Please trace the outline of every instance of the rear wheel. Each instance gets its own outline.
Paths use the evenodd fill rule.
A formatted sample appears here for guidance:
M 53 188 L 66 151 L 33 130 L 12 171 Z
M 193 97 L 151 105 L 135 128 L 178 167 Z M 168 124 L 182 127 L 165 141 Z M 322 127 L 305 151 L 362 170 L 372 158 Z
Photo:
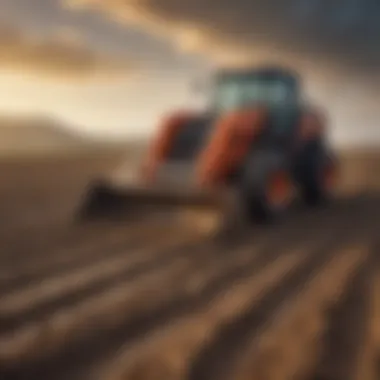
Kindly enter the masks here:
M 285 158 L 276 152 L 263 152 L 254 153 L 249 159 L 243 173 L 241 189 L 241 196 L 246 216 L 250 221 L 267 222 L 272 222 L 280 218 L 287 209 L 293 198 L 294 193 L 292 180 L 287 167 Z
M 316 206 L 328 203 L 333 199 L 336 190 L 338 177 L 336 160 L 333 157 L 320 147 L 320 149 L 311 150 L 301 157 L 301 169 L 298 174 L 298 181 L 301 198 L 308 206 Z

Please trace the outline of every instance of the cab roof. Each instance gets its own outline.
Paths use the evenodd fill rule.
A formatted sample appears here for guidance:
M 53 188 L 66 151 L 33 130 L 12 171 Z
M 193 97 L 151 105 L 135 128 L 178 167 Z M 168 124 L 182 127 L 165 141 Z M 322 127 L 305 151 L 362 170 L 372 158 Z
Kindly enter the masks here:
M 298 87 L 300 83 L 300 78 L 298 74 L 293 70 L 278 66 L 264 66 L 260 67 L 252 68 L 224 69 L 220 70 L 216 75 L 217 81 L 230 78 L 242 79 L 247 78 L 261 78 L 264 80 L 280 80 L 288 83 L 292 87 Z

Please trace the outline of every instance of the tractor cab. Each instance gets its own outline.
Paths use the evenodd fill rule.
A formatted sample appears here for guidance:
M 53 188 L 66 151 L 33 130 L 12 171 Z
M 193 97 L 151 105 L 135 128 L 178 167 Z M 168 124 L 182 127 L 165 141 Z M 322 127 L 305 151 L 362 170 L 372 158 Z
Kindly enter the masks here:
M 287 139 L 291 141 L 299 115 L 299 80 L 296 75 L 289 71 L 279 68 L 269 68 L 265 67 L 247 70 L 237 70 L 219 71 L 214 78 L 213 93 L 211 100 L 211 106 L 206 115 L 188 122 L 181 126 L 181 131 L 176 134 L 173 144 L 168 155 L 171 160 L 182 161 L 188 161 L 197 156 L 213 131 L 218 125 L 218 121 L 224 116 L 240 110 L 263 105 L 268 111 L 268 128 L 262 138 L 275 143 L 286 144 Z
M 213 101 L 215 113 L 218 115 L 226 114 L 243 109 L 252 109 L 258 106 L 265 108 L 268 112 L 267 124 L 262 139 L 268 142 L 285 147 L 292 142 L 302 110 L 301 104 L 300 81 L 297 75 L 289 70 L 276 67 L 266 67 L 248 70 L 235 70 L 220 72 L 216 77 L 214 88 L 214 97 Z
M 235 70 L 220 72 L 216 77 L 214 88 L 213 105 L 217 113 L 226 113 L 235 111 L 244 108 L 252 107 L 258 104 L 262 105 L 268 108 L 290 107 L 297 104 L 299 100 L 299 81 L 295 74 L 283 69 L 275 68 L 264 68 L 253 70 Z

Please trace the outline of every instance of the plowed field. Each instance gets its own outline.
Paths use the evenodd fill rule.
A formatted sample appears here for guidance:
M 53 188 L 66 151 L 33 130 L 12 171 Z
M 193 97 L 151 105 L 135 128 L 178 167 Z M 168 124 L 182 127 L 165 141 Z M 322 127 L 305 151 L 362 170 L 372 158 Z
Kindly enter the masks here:
M 282 223 L 269 227 L 254 226 L 236 241 L 225 243 L 209 240 L 193 230 L 166 223 L 157 215 L 125 224 L 105 223 L 78 225 L 69 218 L 77 204 L 80 191 L 90 176 L 103 171 L 115 161 L 115 157 L 97 157 L 51 161 L 38 160 L 0 164 L 0 379 L 79 380 L 176 380 L 231 380 L 375 380 L 380 378 L 380 194 L 374 187 L 352 193 L 328 207 L 316 210 L 296 209 Z

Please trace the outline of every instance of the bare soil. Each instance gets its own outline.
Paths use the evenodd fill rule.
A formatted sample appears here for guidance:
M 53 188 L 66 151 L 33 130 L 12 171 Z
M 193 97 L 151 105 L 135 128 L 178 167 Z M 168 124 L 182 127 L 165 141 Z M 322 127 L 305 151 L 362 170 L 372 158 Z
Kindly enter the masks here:
M 253 226 L 237 241 L 227 244 L 206 239 L 195 232 L 153 216 L 126 223 L 77 224 L 72 217 L 88 180 L 104 173 L 115 165 L 121 156 L 119 151 L 80 156 L 24 159 L 0 162 L 0 378 L 8 380 L 24 379 L 71 380 L 101 379 L 114 380 L 234 379 L 275 380 L 374 380 L 380 378 L 379 297 L 380 271 L 380 162 L 378 154 L 363 152 L 344 156 L 344 185 L 349 194 L 328 207 L 310 210 L 302 208 L 290 213 L 284 222 L 271 226 Z

